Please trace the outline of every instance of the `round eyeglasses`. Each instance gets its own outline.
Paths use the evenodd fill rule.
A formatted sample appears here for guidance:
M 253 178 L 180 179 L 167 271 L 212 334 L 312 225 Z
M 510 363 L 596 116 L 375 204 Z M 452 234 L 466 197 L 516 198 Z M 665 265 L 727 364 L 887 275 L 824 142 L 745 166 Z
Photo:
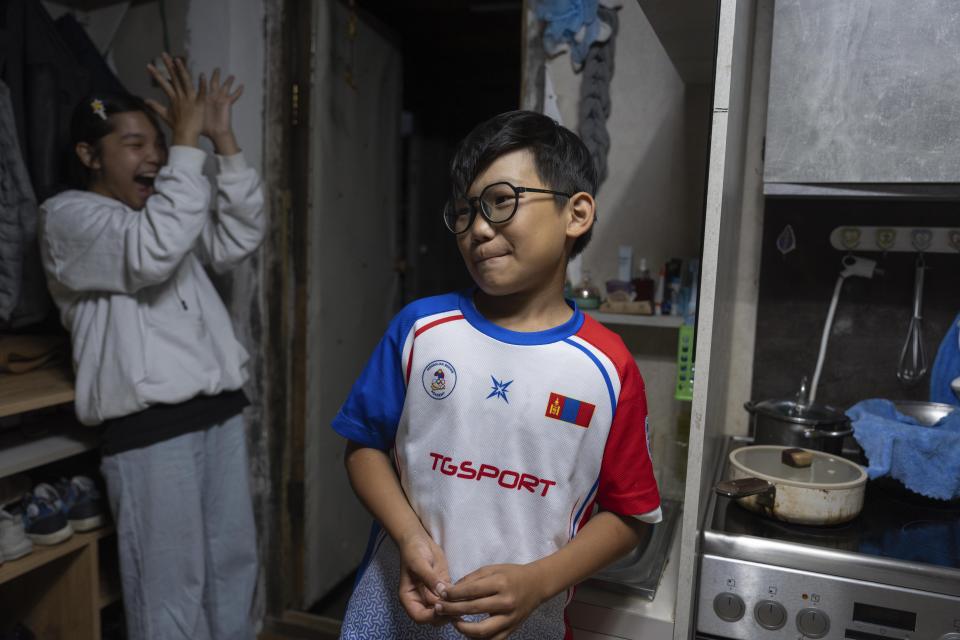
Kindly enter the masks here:
M 557 195 L 569 198 L 574 195 L 553 190 L 515 186 L 507 182 L 496 182 L 485 187 L 479 196 L 471 198 L 462 197 L 446 202 L 443 215 L 446 226 L 454 234 L 464 233 L 472 226 L 478 211 L 490 224 L 502 224 L 508 222 L 515 214 L 519 206 L 520 194 L 530 192 Z

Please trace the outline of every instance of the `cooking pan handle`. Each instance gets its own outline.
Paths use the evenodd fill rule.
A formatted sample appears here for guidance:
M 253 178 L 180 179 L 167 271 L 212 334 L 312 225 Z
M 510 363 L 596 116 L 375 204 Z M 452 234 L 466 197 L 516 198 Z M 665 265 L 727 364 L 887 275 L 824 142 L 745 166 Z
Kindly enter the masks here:
M 806 429 L 803 433 L 803 437 L 808 439 L 821 438 L 844 438 L 853 435 L 854 431 L 852 428 L 845 429 L 834 431 L 829 431 L 814 429 Z
M 775 498 L 776 488 L 774 484 L 762 479 L 753 477 L 732 480 L 720 481 L 715 487 L 715 492 L 719 495 L 734 499 L 746 498 L 750 496 L 757 495 L 757 502 L 766 506 L 772 506 Z

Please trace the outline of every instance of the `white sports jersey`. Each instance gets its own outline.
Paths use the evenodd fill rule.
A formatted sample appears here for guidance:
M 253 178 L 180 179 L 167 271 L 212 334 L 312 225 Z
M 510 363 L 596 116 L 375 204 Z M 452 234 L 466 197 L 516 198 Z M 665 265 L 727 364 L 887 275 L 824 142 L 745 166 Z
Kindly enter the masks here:
M 569 322 L 542 332 L 513 332 L 493 324 L 478 313 L 469 294 L 449 294 L 413 302 L 395 317 L 332 425 L 338 433 L 359 444 L 392 452 L 404 493 L 430 535 L 444 551 L 454 581 L 483 566 L 502 563 L 528 563 L 553 553 L 569 542 L 589 518 L 595 501 L 603 509 L 653 522 L 660 520 L 660 501 L 647 446 L 645 391 L 636 363 L 618 336 L 575 309 Z M 375 531 L 344 621 L 342 638 L 460 638 L 451 625 L 439 628 L 412 624 L 397 600 L 399 567 L 396 546 L 381 532 Z M 572 594 L 560 594 L 537 609 L 511 638 L 561 639 L 569 636 L 562 611 Z

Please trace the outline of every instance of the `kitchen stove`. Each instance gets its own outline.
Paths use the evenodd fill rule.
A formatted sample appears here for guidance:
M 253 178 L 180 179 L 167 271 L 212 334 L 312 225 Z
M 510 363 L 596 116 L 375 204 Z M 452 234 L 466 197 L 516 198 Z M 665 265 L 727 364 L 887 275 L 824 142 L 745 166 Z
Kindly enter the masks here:
M 955 504 L 922 499 L 884 482 L 870 482 L 866 489 L 864 507 L 859 516 L 845 525 L 822 527 L 795 525 L 776 521 L 745 510 L 732 500 L 713 494 L 708 505 L 701 560 L 697 620 L 698 638 L 758 639 L 935 640 L 960 640 L 960 507 Z M 728 454 L 733 448 L 750 444 L 746 439 L 730 439 L 723 454 L 715 480 L 724 478 Z

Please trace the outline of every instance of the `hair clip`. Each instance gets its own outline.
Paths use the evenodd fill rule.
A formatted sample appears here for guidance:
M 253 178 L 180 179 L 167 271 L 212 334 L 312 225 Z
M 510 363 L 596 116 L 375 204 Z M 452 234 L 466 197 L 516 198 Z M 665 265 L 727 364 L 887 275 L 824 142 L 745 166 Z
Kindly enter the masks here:
M 107 116 L 103 102 L 99 99 L 95 99 L 91 101 L 90 105 L 94 114 L 98 116 L 105 121 L 107 120 Z

